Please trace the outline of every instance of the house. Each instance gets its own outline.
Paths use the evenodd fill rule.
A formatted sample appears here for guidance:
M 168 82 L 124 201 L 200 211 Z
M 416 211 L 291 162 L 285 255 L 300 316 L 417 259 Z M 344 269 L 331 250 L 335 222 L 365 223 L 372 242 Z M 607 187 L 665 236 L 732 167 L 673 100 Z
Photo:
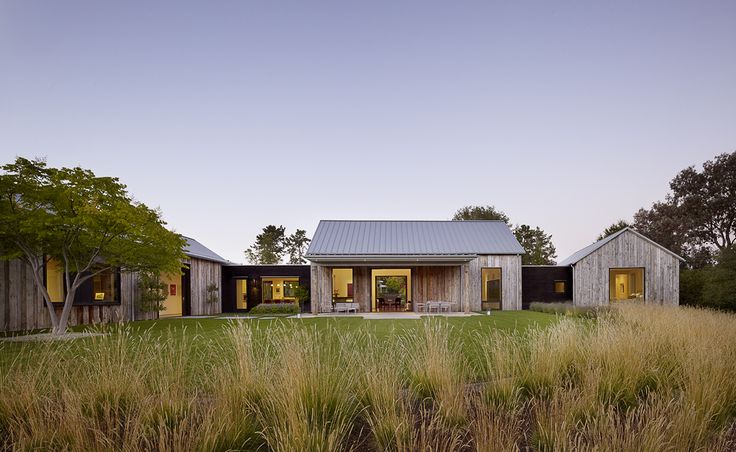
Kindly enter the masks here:
M 642 302 L 675 305 L 679 304 L 679 268 L 683 258 L 631 228 L 625 228 L 576 252 L 556 266 L 525 266 L 522 270 L 524 297 L 524 305 L 536 301 L 545 302 L 571 300 L 576 306 L 597 306 L 629 300 L 638 300 Z
M 86 281 L 77 291 L 69 321 L 70 326 L 74 325 L 151 319 L 168 316 L 215 314 L 221 312 L 221 293 L 222 267 L 227 261 L 194 239 L 186 237 L 187 243 L 184 251 L 187 257 L 183 262 L 182 275 L 167 275 L 162 278 L 167 286 L 168 297 L 164 303 L 166 310 L 159 312 L 141 312 L 136 306 L 138 277 L 135 273 L 116 271 L 103 272 Z M 30 330 L 50 327 L 50 318 L 40 291 L 35 287 L 31 268 L 19 259 L 11 260 L 0 260 L 0 331 Z M 57 308 L 57 313 L 61 312 L 65 294 L 64 279 L 57 263 L 52 260 L 45 266 L 43 278 L 50 295 Z M 207 291 L 208 287 L 215 290 Z
M 311 263 L 311 308 L 314 313 L 330 312 L 341 303 L 350 303 L 360 312 L 383 311 L 419 311 L 429 302 L 440 301 L 449 303 L 450 310 L 467 312 L 496 309 L 517 310 L 522 308 L 521 254 L 525 253 L 506 223 L 499 221 L 333 221 L 323 220 L 319 224 L 305 256 Z

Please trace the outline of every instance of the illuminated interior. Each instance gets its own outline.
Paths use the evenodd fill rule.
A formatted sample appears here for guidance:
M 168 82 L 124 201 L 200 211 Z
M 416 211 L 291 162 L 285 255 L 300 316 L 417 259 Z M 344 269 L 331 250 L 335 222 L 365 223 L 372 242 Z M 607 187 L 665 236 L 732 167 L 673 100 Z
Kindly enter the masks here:
M 171 275 L 163 275 L 160 281 L 166 285 L 167 297 L 162 304 L 165 309 L 160 311 L 159 312 L 159 317 L 168 317 L 181 316 L 183 312 L 182 286 L 181 281 L 182 279 L 180 274 L 175 274 Z
M 564 281 L 554 281 L 554 293 L 559 294 L 564 294 L 566 290 L 566 282 Z
M 383 310 L 403 310 L 410 309 L 411 297 L 411 269 L 374 269 L 371 271 L 372 281 L 372 309 L 380 311 Z
M 115 302 L 119 301 L 119 297 L 117 283 L 118 274 L 116 271 L 108 269 L 92 277 L 92 297 L 94 302 Z
M 482 301 L 481 306 L 482 310 L 498 310 L 502 309 L 501 271 L 501 268 L 483 268 L 481 271 L 482 285 Z
M 353 270 L 349 268 L 337 268 L 332 270 L 332 281 L 333 301 L 339 301 L 352 302 L 353 296 Z
M 46 265 L 46 286 L 51 302 L 64 302 L 64 275 L 63 268 L 60 262 L 51 258 Z
M 247 279 L 241 279 L 236 281 L 236 309 L 247 309 Z
M 609 269 L 609 279 L 610 301 L 637 300 L 644 300 L 644 268 L 619 268 L 619 269 Z
M 275 301 L 291 301 L 295 300 L 295 290 L 299 283 L 298 277 L 262 277 L 262 299 L 264 303 Z

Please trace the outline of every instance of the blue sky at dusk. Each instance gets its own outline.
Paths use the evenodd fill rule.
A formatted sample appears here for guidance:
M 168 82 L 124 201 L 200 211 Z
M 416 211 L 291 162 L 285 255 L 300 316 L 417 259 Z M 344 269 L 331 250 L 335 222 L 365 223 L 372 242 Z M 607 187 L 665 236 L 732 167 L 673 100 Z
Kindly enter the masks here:
M 313 232 L 319 219 L 449 219 L 456 209 L 468 204 L 491 204 L 506 212 L 514 222 L 539 226 L 553 235 L 560 259 L 593 241 L 605 226 L 665 197 L 670 179 L 683 168 L 736 149 L 736 1 L 584 1 L 566 2 L 300 1 L 133 2 L 0 0 L 0 162 L 8 162 L 17 155 L 46 157 L 52 166 L 82 165 L 102 175 L 119 176 L 138 200 L 161 208 L 171 228 L 194 237 L 230 260 L 243 261 L 243 252 L 263 226 L 272 223 Z

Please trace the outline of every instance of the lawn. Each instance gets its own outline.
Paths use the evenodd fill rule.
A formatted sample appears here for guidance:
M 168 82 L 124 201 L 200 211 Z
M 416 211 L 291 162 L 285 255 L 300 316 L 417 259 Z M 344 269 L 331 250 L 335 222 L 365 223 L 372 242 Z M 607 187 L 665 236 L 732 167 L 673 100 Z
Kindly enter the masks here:
M 24 449 L 125 450 L 436 450 L 733 450 L 736 425 L 736 318 L 732 315 L 697 309 L 625 306 L 590 320 L 525 311 L 494 313 L 490 316 L 412 320 L 364 320 L 356 318 L 304 319 L 172 319 L 101 328 L 108 335 L 62 343 L 0 343 L 0 447 Z

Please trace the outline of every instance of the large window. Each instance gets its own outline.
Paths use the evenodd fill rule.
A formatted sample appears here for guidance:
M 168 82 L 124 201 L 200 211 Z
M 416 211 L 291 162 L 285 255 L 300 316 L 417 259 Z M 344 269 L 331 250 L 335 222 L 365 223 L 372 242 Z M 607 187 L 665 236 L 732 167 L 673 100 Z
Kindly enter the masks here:
M 262 280 L 262 299 L 264 303 L 272 302 L 293 301 L 295 297 L 295 290 L 298 285 L 299 281 L 298 277 L 264 277 Z
M 481 306 L 482 310 L 498 310 L 502 309 L 502 297 L 501 268 L 483 268 L 481 272 L 482 284 L 481 290 L 482 294 Z
M 610 301 L 637 300 L 643 300 L 645 295 L 644 278 L 644 268 L 611 268 L 609 271 L 609 281 Z
M 411 278 L 411 269 L 391 268 L 387 269 L 372 269 L 371 272 L 373 289 L 372 294 L 372 302 L 373 310 L 378 311 L 403 311 L 412 309 L 411 302 L 412 293 Z
M 46 286 L 51 302 L 64 302 L 65 291 L 64 284 L 64 272 L 61 263 L 51 258 L 46 264 Z
M 92 277 L 92 302 L 119 302 L 118 283 L 119 273 L 113 270 L 108 269 Z
M 333 301 L 343 301 L 352 302 L 353 296 L 353 270 L 349 268 L 337 268 L 332 270 L 332 281 Z

